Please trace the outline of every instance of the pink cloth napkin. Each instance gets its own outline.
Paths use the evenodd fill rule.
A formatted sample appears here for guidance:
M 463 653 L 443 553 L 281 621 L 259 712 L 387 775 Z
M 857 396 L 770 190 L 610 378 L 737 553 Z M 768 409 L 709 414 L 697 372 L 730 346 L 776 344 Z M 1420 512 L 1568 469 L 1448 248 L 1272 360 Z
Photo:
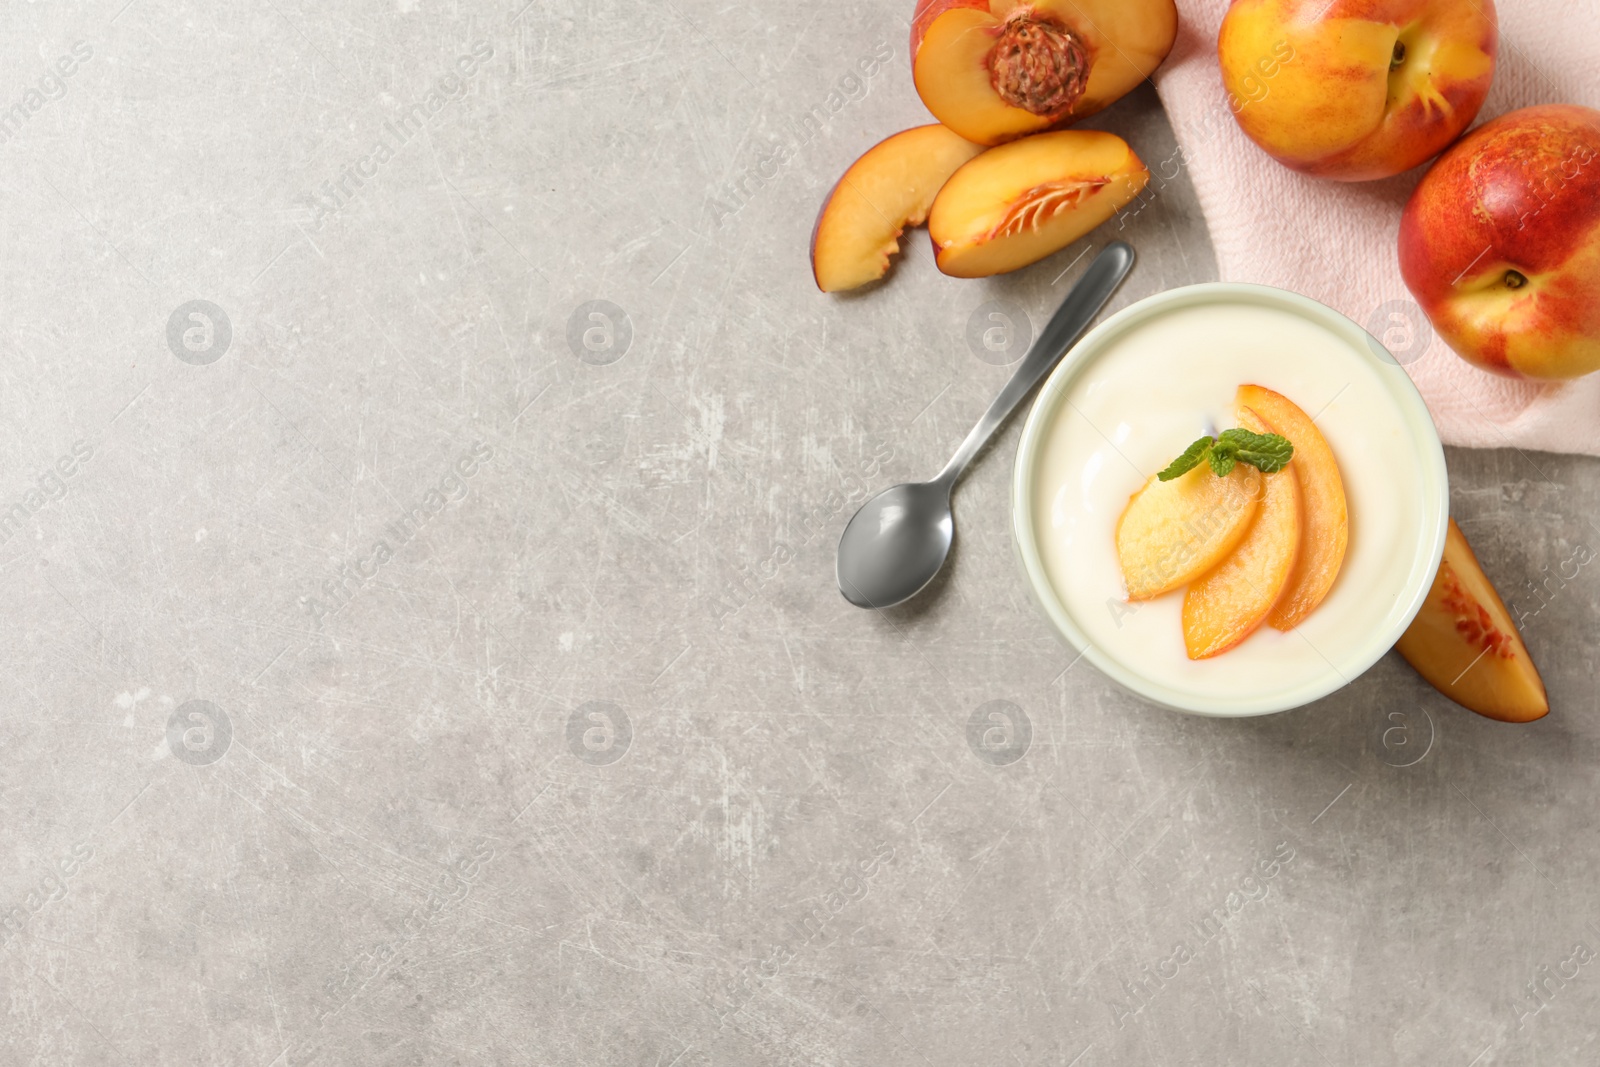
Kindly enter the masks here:
M 1308 178 L 1279 165 L 1245 136 L 1232 118 L 1218 71 L 1216 41 L 1227 0 L 1177 0 L 1180 16 L 1179 39 L 1155 79 L 1182 152 L 1172 161 L 1147 160 L 1156 185 L 1186 166 L 1210 230 L 1222 280 L 1263 283 L 1295 291 L 1328 304 L 1400 348 L 1411 331 L 1412 349 L 1400 357 L 1425 399 L 1446 444 L 1600 454 L 1600 372 L 1567 384 L 1538 384 L 1508 380 L 1478 370 L 1455 355 L 1416 308 L 1398 270 L 1396 241 L 1400 210 L 1426 167 L 1376 183 L 1343 183 Z M 1494 83 L 1478 122 L 1530 104 L 1565 102 L 1600 107 L 1600 5 L 1593 0 L 1509 0 L 1499 6 L 1500 44 Z

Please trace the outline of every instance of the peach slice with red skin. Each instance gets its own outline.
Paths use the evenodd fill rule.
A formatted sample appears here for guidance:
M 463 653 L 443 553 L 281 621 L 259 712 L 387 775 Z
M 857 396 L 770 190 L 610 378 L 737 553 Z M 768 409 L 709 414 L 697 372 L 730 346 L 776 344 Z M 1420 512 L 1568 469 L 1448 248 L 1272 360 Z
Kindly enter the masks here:
M 1117 524 L 1114 539 L 1129 601 L 1146 600 L 1177 589 L 1212 569 L 1233 551 L 1246 534 L 1257 511 L 1262 488 L 1260 471 L 1239 463 L 1226 478 L 1220 478 L 1204 463 L 1165 483 L 1154 476 L 1131 497 Z
M 814 278 L 821 291 L 833 292 L 857 287 L 881 278 L 889 269 L 890 257 L 899 250 L 899 238 L 905 229 L 923 223 L 936 194 L 953 172 L 984 149 L 937 123 L 905 130 L 886 139 L 861 156 L 842 176 L 819 211 L 811 242 L 811 258 Z
M 912 23 L 911 50 L 914 83 L 925 105 L 940 121 L 970 140 L 992 145 L 1060 126 L 1099 111 L 1132 90 L 1156 68 L 1171 49 L 1178 28 L 1174 0 L 919 0 Z
M 1285 590 L 1269 615 L 1269 624 L 1281 631 L 1289 631 L 1307 616 L 1327 597 L 1341 568 L 1348 544 L 1348 508 L 1342 478 L 1333 452 L 1311 418 L 1302 409 L 1281 394 L 1258 385 L 1242 385 L 1237 391 L 1236 404 L 1254 411 L 1271 431 L 1288 439 L 1294 448 L 1291 468 L 1300 484 L 1304 521 L 1299 555 Z
M 1137 196 L 1150 179 L 1149 171 L 1123 139 L 1101 131 L 1062 131 L 1034 136 L 985 151 L 956 170 L 935 197 L 927 219 L 939 269 L 948 276 L 983 277 L 1018 269 L 1064 248 L 1104 222 Z
M 1235 549 L 1219 565 L 1191 585 L 1185 595 L 1182 611 L 1183 634 L 1188 657 L 1194 660 L 1209 658 L 1235 647 L 1264 623 L 1283 593 L 1299 553 L 1303 526 L 1300 483 L 1293 468 L 1298 456 L 1285 469 L 1266 475 L 1262 501 L 1248 532 Z M 1238 410 L 1240 425 L 1257 433 L 1271 432 L 1264 421 L 1247 407 Z
M 1507 722 L 1528 722 L 1542 717 L 1550 710 L 1545 687 L 1510 616 L 1453 518 L 1449 523 L 1442 562 L 1421 609 L 1395 648 L 1435 689 L 1464 707 L 1486 717 Z

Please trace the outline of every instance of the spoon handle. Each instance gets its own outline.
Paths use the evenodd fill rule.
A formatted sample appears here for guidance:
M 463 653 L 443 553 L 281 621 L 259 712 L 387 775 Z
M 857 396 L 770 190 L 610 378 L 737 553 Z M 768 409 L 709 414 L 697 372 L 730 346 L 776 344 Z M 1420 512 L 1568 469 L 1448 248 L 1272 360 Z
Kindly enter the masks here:
M 1134 264 L 1134 252 L 1128 244 L 1115 240 L 1098 254 L 1055 312 L 1020 365 L 935 481 L 951 487 L 982 446 L 1043 377 L 1058 363 L 1114 292 Z

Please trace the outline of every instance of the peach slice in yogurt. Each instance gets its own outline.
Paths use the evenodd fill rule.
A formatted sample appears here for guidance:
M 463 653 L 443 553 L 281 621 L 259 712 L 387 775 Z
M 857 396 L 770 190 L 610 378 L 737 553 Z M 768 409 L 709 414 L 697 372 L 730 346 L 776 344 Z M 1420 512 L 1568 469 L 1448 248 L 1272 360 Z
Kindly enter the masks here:
M 1190 660 L 1205 659 L 1227 651 L 1253 633 L 1267 618 L 1286 588 L 1301 548 L 1303 521 L 1300 482 L 1292 465 L 1265 475 L 1265 488 L 1260 508 L 1243 541 L 1213 570 L 1191 585 L 1185 595 L 1182 616 L 1185 647 Z M 1257 433 L 1269 432 L 1265 424 L 1250 408 L 1239 411 L 1241 425 Z
M 1255 516 L 1262 488 L 1260 471 L 1239 464 L 1226 478 L 1219 478 L 1204 463 L 1174 479 L 1163 481 L 1154 476 L 1132 496 L 1117 525 L 1115 533 L 1116 548 L 1130 602 L 1154 598 L 1182 587 L 1214 568 L 1235 549 L 1247 532 Z

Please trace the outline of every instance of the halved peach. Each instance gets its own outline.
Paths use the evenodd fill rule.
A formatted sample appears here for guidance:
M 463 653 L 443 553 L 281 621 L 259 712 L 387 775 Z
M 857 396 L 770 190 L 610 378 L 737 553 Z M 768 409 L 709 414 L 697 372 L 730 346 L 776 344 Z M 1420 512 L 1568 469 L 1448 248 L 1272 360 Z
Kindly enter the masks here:
M 1131 497 L 1118 522 L 1114 537 L 1129 601 L 1149 599 L 1177 589 L 1215 567 L 1240 543 L 1254 519 L 1262 489 L 1261 472 L 1239 463 L 1226 478 L 1218 478 L 1205 463 L 1166 483 L 1154 476 Z
M 1437 690 L 1467 709 L 1490 718 L 1508 722 L 1528 722 L 1542 717 L 1550 710 L 1545 687 L 1510 616 L 1453 518 L 1449 523 L 1443 559 L 1421 610 L 1395 646 L 1404 658 Z
M 1265 475 L 1264 496 L 1248 532 L 1232 553 L 1210 572 L 1192 584 L 1186 592 L 1182 612 L 1184 639 L 1188 657 L 1195 660 L 1213 657 L 1237 645 L 1257 629 L 1267 617 L 1285 589 L 1299 551 L 1303 523 L 1300 485 L 1291 463 L 1280 471 Z M 1257 414 L 1246 407 L 1238 412 L 1241 425 L 1257 433 L 1271 432 Z
M 1096 131 L 1064 131 L 1033 136 L 982 153 L 956 170 L 936 196 L 927 218 L 939 270 L 956 277 L 982 277 L 1018 269 L 1062 249 L 1095 228 L 1136 197 L 1151 177 L 1147 168 L 1125 141 L 1113 134 Z
M 1282 631 L 1290 630 L 1311 613 L 1328 594 L 1342 566 L 1348 543 L 1348 507 L 1342 479 L 1334 453 L 1310 417 L 1298 406 L 1279 393 L 1258 385 L 1241 385 L 1236 393 L 1236 405 L 1255 411 L 1271 431 L 1288 439 L 1294 447 L 1292 466 L 1302 492 L 1303 528 L 1299 555 L 1282 596 L 1269 614 L 1269 624 Z
M 1133 89 L 1157 67 L 1171 49 L 1178 28 L 1174 0 L 990 0 L 919 0 L 912 24 L 911 49 L 914 80 L 921 99 L 936 118 L 968 139 L 991 145 L 1059 126 L 1099 111 Z
M 953 172 L 984 149 L 936 123 L 906 130 L 885 139 L 860 157 L 837 182 L 819 212 L 811 239 L 811 257 L 814 279 L 824 293 L 850 289 L 881 278 L 889 268 L 890 256 L 899 251 L 898 239 L 905 228 L 923 223 L 936 194 Z

